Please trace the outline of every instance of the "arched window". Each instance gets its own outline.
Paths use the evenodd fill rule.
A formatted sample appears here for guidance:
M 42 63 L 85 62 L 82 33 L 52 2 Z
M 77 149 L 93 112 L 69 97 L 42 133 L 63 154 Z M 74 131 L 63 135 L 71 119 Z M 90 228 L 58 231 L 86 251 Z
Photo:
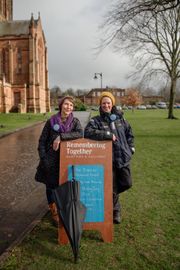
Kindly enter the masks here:
M 22 73 L 22 50 L 19 48 L 18 47 L 17 54 L 17 73 Z
M 3 12 L 6 19 L 7 19 L 7 5 L 6 0 L 4 2 L 4 12 Z
M 6 49 L 3 49 L 2 52 L 2 73 L 7 76 L 8 66 L 8 53 Z

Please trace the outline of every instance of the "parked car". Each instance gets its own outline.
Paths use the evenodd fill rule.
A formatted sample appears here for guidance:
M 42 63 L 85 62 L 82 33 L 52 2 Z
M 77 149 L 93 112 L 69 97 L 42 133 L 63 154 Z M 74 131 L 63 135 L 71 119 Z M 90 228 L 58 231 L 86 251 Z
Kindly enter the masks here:
M 122 109 L 123 110 L 128 110 L 128 107 L 127 106 L 123 106 Z
M 117 107 L 117 109 L 121 111 L 122 109 L 123 108 L 119 105 L 115 106 Z
M 152 109 L 152 106 L 148 104 L 146 105 L 146 109 Z
M 156 105 L 152 105 L 151 108 L 153 109 L 157 109 L 157 106 Z
M 180 109 L 180 104 L 174 104 L 174 108 Z
M 162 109 L 166 109 L 167 107 L 166 103 L 164 102 L 158 102 L 157 105 L 158 108 Z
M 145 110 L 146 108 L 146 106 L 144 105 L 139 105 L 138 104 L 137 109 L 141 110 Z

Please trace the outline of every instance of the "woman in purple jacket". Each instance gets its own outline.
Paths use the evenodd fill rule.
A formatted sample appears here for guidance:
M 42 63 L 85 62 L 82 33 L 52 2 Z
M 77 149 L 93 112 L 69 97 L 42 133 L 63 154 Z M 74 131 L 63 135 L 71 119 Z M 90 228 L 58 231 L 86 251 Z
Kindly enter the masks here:
M 65 96 L 60 100 L 59 107 L 59 112 L 51 117 L 46 123 L 44 127 L 40 136 L 39 141 L 38 149 L 40 160 L 35 177 L 36 181 L 44 183 L 46 186 L 46 193 L 47 199 L 52 215 L 54 224 L 58 226 L 59 218 L 58 220 L 57 210 L 54 201 L 52 189 L 56 188 L 59 183 L 59 169 L 60 145 L 61 141 L 71 140 L 76 139 L 83 137 L 83 130 L 79 120 L 73 116 L 74 102 L 73 97 L 69 96 Z

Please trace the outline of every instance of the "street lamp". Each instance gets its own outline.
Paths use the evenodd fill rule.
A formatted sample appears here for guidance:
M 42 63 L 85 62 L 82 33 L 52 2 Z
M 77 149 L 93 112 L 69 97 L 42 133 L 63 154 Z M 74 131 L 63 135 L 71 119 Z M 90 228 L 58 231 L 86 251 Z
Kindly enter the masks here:
M 95 79 L 99 78 L 96 76 L 99 75 L 101 80 L 101 90 L 102 88 L 102 73 L 95 73 L 94 75 L 94 79 Z

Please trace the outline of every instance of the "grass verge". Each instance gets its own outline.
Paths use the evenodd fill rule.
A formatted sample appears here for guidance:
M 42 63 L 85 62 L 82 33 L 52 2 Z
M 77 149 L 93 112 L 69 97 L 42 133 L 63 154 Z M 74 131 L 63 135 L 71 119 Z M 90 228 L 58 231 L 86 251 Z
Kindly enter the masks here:
M 16 131 L 18 129 L 22 128 L 27 127 L 37 122 L 44 121 L 48 120 L 47 119 L 50 115 L 49 113 L 45 114 L 37 114 L 29 113 L 25 114 L 11 113 L 8 114 L 0 113 L 0 136 L 10 132 Z

